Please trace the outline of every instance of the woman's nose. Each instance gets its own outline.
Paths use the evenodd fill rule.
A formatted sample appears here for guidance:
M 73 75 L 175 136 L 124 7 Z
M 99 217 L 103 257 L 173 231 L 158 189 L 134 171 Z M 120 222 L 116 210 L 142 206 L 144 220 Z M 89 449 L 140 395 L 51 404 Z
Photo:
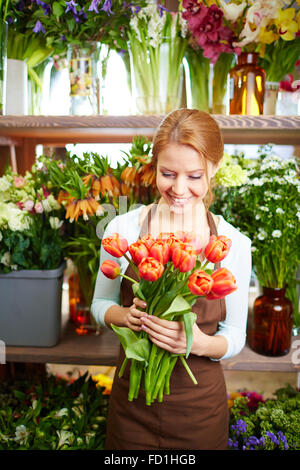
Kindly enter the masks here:
M 174 194 L 174 195 L 181 196 L 185 194 L 186 190 L 186 186 L 185 181 L 181 178 L 176 178 L 173 183 L 172 190 Z

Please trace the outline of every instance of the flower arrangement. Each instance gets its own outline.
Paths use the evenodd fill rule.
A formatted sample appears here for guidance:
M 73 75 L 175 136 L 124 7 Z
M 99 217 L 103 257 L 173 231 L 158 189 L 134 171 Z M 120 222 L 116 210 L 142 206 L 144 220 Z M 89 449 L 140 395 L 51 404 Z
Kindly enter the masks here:
M 249 0 L 240 2 L 219 0 L 213 1 L 182 0 L 183 11 L 182 15 L 187 21 L 192 40 L 202 49 L 204 58 L 208 58 L 214 66 L 213 101 L 217 104 L 221 104 L 227 87 L 227 74 L 234 64 L 234 55 L 238 55 L 242 52 L 257 52 L 261 58 L 260 65 L 265 69 L 267 80 L 272 81 L 279 81 L 288 73 L 292 71 L 299 56 L 299 34 L 300 16 L 292 6 L 296 0 L 286 7 L 282 1 L 264 0 Z
M 274 395 L 277 398 L 264 400 L 263 397 L 255 392 L 241 392 L 234 395 L 230 402 L 230 411 L 229 436 L 228 447 L 233 450 L 300 450 L 300 422 L 299 418 L 300 402 L 300 393 L 290 385 L 284 388 L 276 390 Z
M 168 320 L 183 321 L 187 340 L 186 354 L 171 354 L 150 341 L 146 332 L 142 331 L 137 333 L 126 327 L 111 326 L 119 338 L 125 353 L 125 359 L 118 374 L 121 378 L 128 361 L 131 360 L 128 398 L 129 402 L 138 397 L 141 386 L 144 387 L 147 405 L 151 405 L 156 399 L 162 403 L 164 394 L 170 394 L 169 379 L 179 357 L 194 384 L 198 384 L 185 359 L 189 356 L 193 341 L 193 325 L 196 320 L 196 314 L 190 310 L 199 296 L 203 296 L 210 300 L 223 298 L 238 289 L 233 274 L 225 268 L 214 269 L 207 267 L 209 263 L 215 263 L 225 259 L 231 247 L 231 240 L 224 236 L 211 236 L 209 242 L 204 249 L 201 245 L 201 241 L 195 233 L 161 233 L 157 239 L 148 234 L 129 246 L 126 239 L 116 233 L 102 240 L 102 248 L 116 258 L 125 257 L 136 273 L 137 279 L 133 279 L 121 273 L 119 264 L 113 260 L 104 261 L 100 267 L 104 275 L 111 279 L 121 276 L 132 282 L 132 288 L 135 296 L 139 297 L 147 303 L 147 314 Z M 202 263 L 199 258 L 200 253 L 206 257 Z
M 13 270 L 28 269 L 56 269 L 63 261 L 62 233 L 61 206 L 53 194 L 44 186 L 40 184 L 38 170 L 33 173 L 27 172 L 24 177 L 14 173 L 9 167 L 0 179 L 0 272 L 7 273 Z
M 136 90 L 136 106 L 139 112 L 146 114 L 163 114 L 179 106 L 181 98 L 181 84 L 182 62 L 187 42 L 185 37 L 186 33 L 185 22 L 179 13 L 171 13 L 162 6 L 151 2 L 146 6 L 136 10 L 136 14 L 131 18 L 128 33 L 131 63 L 135 85 L 132 90 Z
M 103 386 L 86 373 L 75 380 L 67 377 L 60 377 L 52 374 L 43 382 L 33 382 L 29 380 L 16 381 L 12 383 L 2 381 L 0 385 L 0 450 L 77 450 L 81 449 L 92 450 L 102 450 L 104 445 L 106 420 L 108 404 L 108 397 Z
M 216 212 L 224 215 L 228 221 L 238 228 L 252 240 L 252 250 L 254 270 L 261 286 L 283 288 L 288 284 L 288 294 L 294 305 L 294 323 L 299 327 L 300 321 L 296 297 L 295 278 L 296 271 L 299 264 L 299 250 L 295 249 L 299 244 L 299 222 L 300 218 L 298 164 L 295 158 L 282 159 L 275 154 L 272 145 L 260 147 L 257 160 L 243 162 L 243 158 L 239 157 L 239 162 L 247 171 L 248 178 L 246 182 L 238 187 L 230 187 L 220 186 L 215 189 L 216 199 L 213 207 Z

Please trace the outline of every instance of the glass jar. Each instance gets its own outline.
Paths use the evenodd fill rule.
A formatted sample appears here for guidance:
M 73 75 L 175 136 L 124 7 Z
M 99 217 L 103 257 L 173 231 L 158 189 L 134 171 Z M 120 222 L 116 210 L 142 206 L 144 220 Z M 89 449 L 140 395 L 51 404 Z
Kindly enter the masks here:
M 263 287 L 263 294 L 256 299 L 254 303 L 253 316 L 253 334 L 251 347 L 257 353 L 268 356 L 282 356 L 288 354 L 291 344 L 293 320 L 293 303 L 285 296 L 286 288 L 269 288 Z
M 258 54 L 253 52 L 242 52 L 238 57 L 237 64 L 229 73 L 229 114 L 246 115 L 259 115 L 263 114 L 264 97 L 265 89 L 265 73 L 264 69 L 257 65 Z
M 88 44 L 84 43 L 80 45 L 70 45 L 68 49 L 68 61 L 70 88 L 70 109 L 69 111 L 71 115 L 95 115 L 104 114 L 103 105 L 103 92 L 105 85 L 106 64 L 103 63 L 103 50 L 107 54 L 108 46 L 98 43 L 92 43 Z

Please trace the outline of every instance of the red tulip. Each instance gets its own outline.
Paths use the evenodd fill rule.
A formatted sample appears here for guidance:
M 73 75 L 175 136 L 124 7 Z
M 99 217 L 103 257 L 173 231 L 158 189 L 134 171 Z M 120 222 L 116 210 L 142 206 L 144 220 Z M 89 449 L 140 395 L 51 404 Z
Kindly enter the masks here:
M 164 266 L 169 260 L 170 256 L 170 248 L 169 244 L 167 240 L 158 240 L 154 242 L 149 251 L 149 256 L 154 258 L 161 262 Z
M 228 295 L 237 290 L 236 279 L 228 269 L 224 268 L 220 268 L 213 272 L 211 276 L 213 280 L 213 285 L 211 291 L 207 297 L 208 300 L 218 299 L 222 298 Z
M 106 251 L 110 254 L 115 257 L 122 257 L 126 252 L 128 248 L 128 243 L 126 239 L 120 236 L 119 235 L 118 233 L 114 233 L 113 235 L 102 240 L 102 245 L 105 251 Z
M 141 262 L 143 258 L 147 257 L 149 255 L 149 251 L 145 243 L 140 240 L 136 242 L 131 244 L 128 248 L 129 251 L 132 258 L 132 260 L 137 266 Z
M 150 249 L 153 244 L 155 240 L 154 239 L 151 235 L 152 234 L 150 234 L 143 236 L 141 239 L 141 241 L 144 243 L 148 250 L 150 250 Z
M 194 247 L 188 246 L 183 243 L 175 243 L 172 247 L 172 258 L 171 258 L 175 268 L 178 268 L 180 272 L 187 272 L 194 268 L 196 261 L 197 256 Z
M 103 274 L 110 279 L 114 279 L 118 277 L 120 274 L 120 268 L 119 264 L 112 260 L 106 260 L 101 264 L 100 268 Z
M 219 262 L 220 261 L 224 259 L 227 255 L 232 244 L 232 243 L 230 239 L 226 237 L 221 235 L 219 236 L 212 235 L 210 238 L 209 242 L 205 248 L 204 253 L 207 260 L 213 263 Z
M 208 294 L 212 288 L 213 282 L 212 276 L 211 276 L 204 271 L 202 270 L 195 270 L 191 275 L 189 278 L 188 283 L 188 287 L 192 294 L 200 296 L 204 296 Z
M 164 268 L 163 264 L 156 259 L 152 257 L 145 257 L 141 262 L 138 267 L 139 271 L 139 274 L 142 279 L 153 282 L 160 278 L 163 274 Z

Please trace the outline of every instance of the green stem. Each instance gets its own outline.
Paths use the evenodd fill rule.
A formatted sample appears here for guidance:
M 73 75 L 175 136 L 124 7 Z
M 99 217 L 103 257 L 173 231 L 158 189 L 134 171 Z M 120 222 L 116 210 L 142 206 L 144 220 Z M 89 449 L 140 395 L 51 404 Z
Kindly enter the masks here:
M 122 377 L 126 366 L 128 361 L 128 359 L 126 356 L 123 362 L 118 375 L 120 379 Z
M 134 263 L 132 260 L 132 258 L 131 260 L 125 252 L 124 255 L 125 258 L 132 267 L 138 276 L 139 276 L 139 273 L 138 268 Z M 135 280 L 134 282 L 136 282 Z
M 192 381 L 196 386 L 198 383 L 195 377 L 189 367 L 183 355 L 179 355 L 181 361 L 186 370 Z
M 135 280 L 124 274 L 122 274 L 120 273 L 119 275 L 124 278 L 128 279 L 130 282 L 135 283 L 136 283 L 136 280 Z

